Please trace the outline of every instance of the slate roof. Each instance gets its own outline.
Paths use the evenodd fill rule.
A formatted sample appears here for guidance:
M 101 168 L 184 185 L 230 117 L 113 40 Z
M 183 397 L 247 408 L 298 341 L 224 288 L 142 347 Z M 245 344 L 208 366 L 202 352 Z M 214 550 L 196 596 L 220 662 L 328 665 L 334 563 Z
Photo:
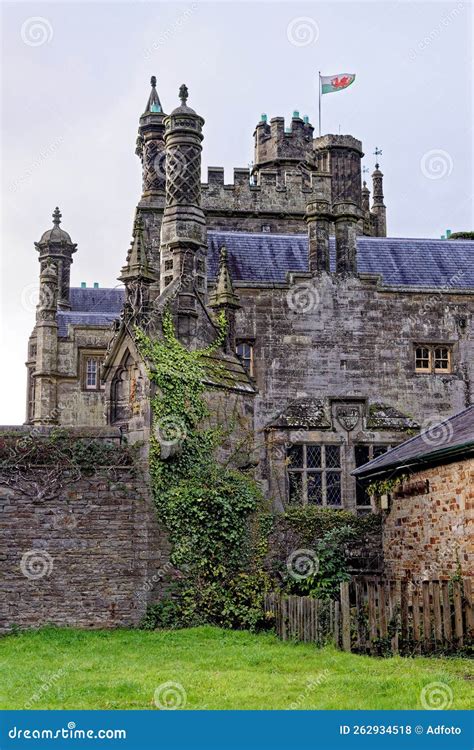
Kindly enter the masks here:
M 57 312 L 58 331 L 59 337 L 67 337 L 67 328 L 69 324 L 91 326 L 108 326 L 119 317 L 122 307 L 124 296 L 124 288 L 70 288 L 70 295 L 71 310 Z
M 474 289 L 474 242 L 467 240 L 446 240 L 357 237 L 359 273 L 381 274 L 383 285 L 391 287 Z M 259 284 L 285 283 L 287 272 L 307 271 L 308 247 L 307 235 L 283 235 L 279 234 L 218 231 L 208 231 L 208 279 L 213 282 L 217 276 L 220 248 L 225 245 L 228 251 L 228 263 L 233 282 L 249 282 Z M 70 288 L 71 310 L 58 312 L 59 336 L 67 336 L 67 327 L 69 323 L 89 326 L 108 325 L 120 315 L 124 295 L 123 288 Z M 330 237 L 331 270 L 335 269 L 335 239 Z
M 474 242 L 467 240 L 446 240 L 387 238 L 371 238 L 359 236 L 357 241 L 359 273 L 381 274 L 384 285 L 438 288 L 447 285 L 451 288 L 474 288 Z M 307 235 L 284 235 L 278 234 L 217 231 L 208 231 L 209 265 L 208 276 L 213 280 L 217 273 L 219 248 L 225 245 L 228 251 L 230 273 L 233 281 L 245 281 L 279 283 L 285 282 L 287 271 L 307 271 L 308 245 Z M 330 237 L 331 270 L 335 271 L 335 239 Z
M 353 471 L 353 475 L 366 477 L 383 475 L 405 467 L 424 466 L 457 457 L 462 459 L 474 454 L 474 404 L 446 420 L 430 427 L 417 435 Z

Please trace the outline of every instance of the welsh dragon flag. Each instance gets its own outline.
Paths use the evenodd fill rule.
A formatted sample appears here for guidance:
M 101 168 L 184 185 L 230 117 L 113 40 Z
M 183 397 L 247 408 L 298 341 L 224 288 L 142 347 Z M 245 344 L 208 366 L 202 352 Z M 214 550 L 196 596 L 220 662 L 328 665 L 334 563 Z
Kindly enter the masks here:
M 323 94 L 335 92 L 345 89 L 353 83 L 355 79 L 355 74 L 344 73 L 328 76 L 320 76 L 321 86 L 321 93 Z

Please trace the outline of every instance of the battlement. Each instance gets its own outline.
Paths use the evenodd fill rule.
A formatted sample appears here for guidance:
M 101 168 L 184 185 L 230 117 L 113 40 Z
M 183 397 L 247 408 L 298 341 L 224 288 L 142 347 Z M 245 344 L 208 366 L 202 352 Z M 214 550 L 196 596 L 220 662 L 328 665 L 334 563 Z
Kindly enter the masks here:
M 209 226 L 215 226 L 212 217 L 222 217 L 222 222 L 239 217 L 241 222 L 250 217 L 256 221 L 256 227 L 261 231 L 261 226 L 258 222 L 266 217 L 273 227 L 272 217 L 293 219 L 298 222 L 303 222 L 298 231 L 305 231 L 304 219 L 307 203 L 317 200 L 331 200 L 331 176 L 326 173 L 307 172 L 288 169 L 283 172 L 278 172 L 274 169 L 262 170 L 258 173 L 258 184 L 250 184 L 250 170 L 243 168 L 234 168 L 233 183 L 224 184 L 224 169 L 220 167 L 209 167 L 207 182 L 201 185 L 201 205 L 208 218 Z
M 289 128 L 285 126 L 285 121 L 283 117 L 273 117 L 269 123 L 264 115 L 257 125 L 254 134 L 254 142 L 255 146 L 254 155 L 255 168 L 272 164 L 277 167 L 280 165 L 302 162 L 314 164 L 313 143 L 313 135 L 314 129 L 307 117 L 301 118 L 298 111 L 294 111 Z
M 362 142 L 350 135 L 332 134 L 326 134 L 326 135 L 314 138 L 314 149 L 318 151 L 323 150 L 329 150 L 335 148 L 341 148 L 353 150 L 359 152 L 361 159 L 364 155 L 362 149 Z

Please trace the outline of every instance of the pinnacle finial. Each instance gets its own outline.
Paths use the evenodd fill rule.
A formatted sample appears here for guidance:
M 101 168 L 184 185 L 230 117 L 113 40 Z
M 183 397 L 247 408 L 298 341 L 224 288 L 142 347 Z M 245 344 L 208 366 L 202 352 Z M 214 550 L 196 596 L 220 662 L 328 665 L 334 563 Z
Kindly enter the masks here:
M 150 81 L 152 88 L 156 88 L 156 85 L 157 81 L 156 76 L 152 75 Z
M 58 207 L 56 207 L 52 215 L 54 225 L 59 226 L 61 222 L 62 215 Z
M 187 86 L 183 83 L 180 87 L 179 92 L 179 97 L 181 101 L 182 106 L 186 106 L 187 99 L 189 94 Z
M 220 249 L 220 264 L 223 265 L 227 265 L 227 248 L 223 245 Z

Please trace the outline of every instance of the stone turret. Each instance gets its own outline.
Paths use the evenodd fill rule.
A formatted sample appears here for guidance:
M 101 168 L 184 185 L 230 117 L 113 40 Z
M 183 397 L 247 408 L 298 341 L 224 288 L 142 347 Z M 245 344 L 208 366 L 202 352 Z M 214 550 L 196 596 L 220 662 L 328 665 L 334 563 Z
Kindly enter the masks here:
M 373 187 L 373 194 L 372 213 L 375 218 L 375 235 L 381 237 L 387 237 L 386 216 L 386 207 L 384 203 L 383 186 L 383 173 L 380 171 L 378 162 L 376 163 L 374 172 L 372 173 Z
M 136 144 L 136 153 L 142 162 L 142 200 L 164 197 L 165 189 L 165 159 L 164 140 L 165 126 L 164 122 L 166 116 L 163 110 L 156 88 L 156 76 L 151 76 L 151 91 L 144 112 L 140 117 L 138 133 Z
M 254 160 L 253 173 L 258 185 L 260 181 L 260 173 L 265 172 L 275 173 L 282 178 L 286 171 L 306 171 L 310 172 L 315 170 L 315 158 L 313 150 L 313 135 L 314 129 L 307 117 L 301 118 L 298 111 L 294 111 L 290 127 L 286 130 L 283 116 L 272 118 L 269 125 L 266 115 L 263 115 L 254 132 Z
M 72 263 L 72 256 L 77 250 L 77 244 L 73 243 L 69 234 L 60 227 L 61 220 L 62 216 L 58 207 L 56 207 L 53 213 L 53 228 L 44 232 L 39 242 L 35 242 L 35 246 L 39 253 L 40 273 L 45 269 L 46 265 L 54 264 L 57 276 L 57 305 L 59 309 L 70 309 L 70 267 Z
M 352 201 L 359 209 L 361 205 L 361 159 L 363 155 L 361 141 L 349 135 L 339 135 L 329 134 L 314 139 L 314 147 L 318 162 L 319 170 L 323 170 L 331 173 L 331 179 L 332 199 L 334 203 L 341 201 Z
M 209 306 L 214 309 L 217 313 L 224 312 L 228 324 L 227 339 L 225 349 L 233 352 L 235 349 L 235 318 L 236 310 L 241 307 L 239 299 L 234 290 L 228 264 L 228 256 L 226 247 L 224 246 L 220 249 L 219 260 L 219 268 L 216 281 L 216 286 L 214 292 L 210 295 L 209 302 Z
M 184 337 L 192 336 L 195 324 L 191 319 L 197 315 L 197 293 L 205 300 L 207 288 L 206 255 L 207 249 L 205 216 L 201 206 L 201 162 L 203 118 L 187 105 L 188 90 L 184 83 L 180 88 L 181 105 L 165 118 L 166 178 L 166 198 L 161 230 L 160 255 L 160 286 L 161 294 L 175 280 L 179 280 L 178 307 L 179 326 Z
M 34 398 L 33 423 L 39 425 L 58 424 L 57 386 L 56 379 L 58 351 L 58 327 L 56 318 L 57 310 L 57 267 L 48 259 L 44 264 L 40 277 L 40 296 L 36 314 L 36 343 L 37 349 L 35 369 L 33 373 L 34 383 Z

